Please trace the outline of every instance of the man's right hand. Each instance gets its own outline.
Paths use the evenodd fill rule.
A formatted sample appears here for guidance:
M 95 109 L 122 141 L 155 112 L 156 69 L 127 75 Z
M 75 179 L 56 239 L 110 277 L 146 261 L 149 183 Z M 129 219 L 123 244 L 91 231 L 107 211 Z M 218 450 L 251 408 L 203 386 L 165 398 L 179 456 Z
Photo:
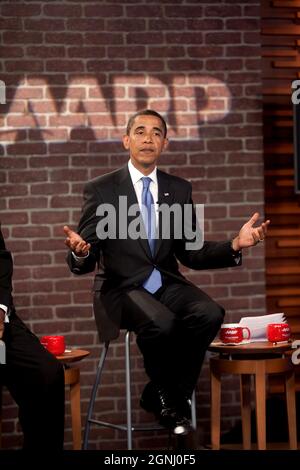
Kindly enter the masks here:
M 81 236 L 67 226 L 63 227 L 64 232 L 67 237 L 65 241 L 65 244 L 73 251 L 75 255 L 79 257 L 83 257 L 87 255 L 91 247 L 91 245 L 84 240 L 83 240 Z
M 4 327 L 5 323 L 4 322 L 5 318 L 5 314 L 4 310 L 0 309 L 0 339 L 2 339 L 4 331 Z

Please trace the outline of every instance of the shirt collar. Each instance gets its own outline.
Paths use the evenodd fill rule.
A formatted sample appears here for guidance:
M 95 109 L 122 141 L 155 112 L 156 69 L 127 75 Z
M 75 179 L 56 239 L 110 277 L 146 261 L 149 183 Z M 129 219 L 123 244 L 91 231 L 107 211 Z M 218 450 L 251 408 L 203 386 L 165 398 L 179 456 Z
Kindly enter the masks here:
M 136 168 L 134 166 L 131 161 L 132 160 L 129 160 L 128 165 L 129 172 L 132 180 L 133 185 L 134 185 L 142 178 L 146 176 Z M 148 175 L 147 175 L 156 185 L 157 183 L 157 167 L 155 167 L 153 171 Z

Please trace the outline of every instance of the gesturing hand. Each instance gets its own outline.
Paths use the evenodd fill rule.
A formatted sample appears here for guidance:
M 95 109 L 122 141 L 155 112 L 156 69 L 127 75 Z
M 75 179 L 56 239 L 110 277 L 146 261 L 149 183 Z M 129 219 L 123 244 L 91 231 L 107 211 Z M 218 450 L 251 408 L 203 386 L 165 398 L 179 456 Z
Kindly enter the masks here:
M 252 216 L 241 228 L 237 237 L 235 237 L 232 243 L 233 249 L 237 251 L 243 248 L 254 246 L 265 239 L 267 232 L 268 225 L 270 224 L 270 220 L 267 220 L 257 227 L 253 227 L 256 222 L 258 221 L 259 217 L 259 213 L 255 212 Z
M 74 252 L 76 256 L 86 256 L 91 247 L 91 245 L 84 240 L 83 240 L 81 236 L 67 226 L 63 227 L 64 232 L 67 237 L 65 241 L 65 244 Z

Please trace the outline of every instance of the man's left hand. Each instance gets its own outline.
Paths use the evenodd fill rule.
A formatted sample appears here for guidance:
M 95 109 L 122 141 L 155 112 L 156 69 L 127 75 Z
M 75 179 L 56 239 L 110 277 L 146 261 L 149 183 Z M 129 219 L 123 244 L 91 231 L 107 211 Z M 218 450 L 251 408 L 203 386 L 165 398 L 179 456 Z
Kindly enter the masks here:
M 232 246 L 235 251 L 238 251 L 242 249 L 257 245 L 257 244 L 265 239 L 267 232 L 268 225 L 270 224 L 270 220 L 267 220 L 257 227 L 254 227 L 254 224 L 258 221 L 259 217 L 259 213 L 256 212 L 242 227 L 237 237 L 234 238 L 232 242 Z

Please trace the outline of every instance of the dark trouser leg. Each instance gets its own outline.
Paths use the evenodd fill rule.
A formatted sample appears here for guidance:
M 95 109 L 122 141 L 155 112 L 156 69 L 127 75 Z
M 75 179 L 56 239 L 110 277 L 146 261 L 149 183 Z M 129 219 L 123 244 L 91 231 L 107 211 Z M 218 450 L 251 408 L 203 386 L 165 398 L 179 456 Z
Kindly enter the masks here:
M 41 449 L 62 450 L 64 435 L 64 372 L 63 367 L 52 354 L 48 353 L 36 337 L 14 313 L 9 324 L 5 326 L 4 340 L 6 344 L 7 358 L 7 364 L 3 366 L 1 382 L 6 385 L 19 407 L 19 417 L 24 436 L 24 448 L 40 450 Z
M 153 382 L 165 386 L 170 390 L 176 392 L 178 388 L 185 394 L 190 395 L 195 387 L 208 346 L 217 334 L 224 317 L 224 309 L 215 302 L 206 294 L 194 286 L 183 284 L 175 283 L 166 285 L 158 299 L 142 289 L 130 291 L 124 300 L 123 318 L 126 319 L 126 326 L 134 331 L 137 335 L 137 343 L 143 355 L 147 374 Z
M 173 360 L 173 335 L 175 316 L 169 309 L 157 300 L 150 294 L 143 289 L 137 289 L 127 293 L 124 299 L 123 306 L 123 310 L 124 326 L 134 331 L 137 336 L 137 344 L 143 355 L 146 372 L 151 380 L 156 384 L 169 387 L 172 376 L 170 373 L 170 365 Z
M 206 294 L 196 287 L 183 284 L 171 284 L 166 287 L 160 299 L 161 302 L 176 315 L 176 331 L 175 346 L 173 352 L 172 371 L 174 380 L 177 387 L 181 388 L 185 394 L 190 395 L 195 387 L 200 372 L 207 348 L 215 337 L 221 325 L 225 313 L 223 308 L 215 302 Z

